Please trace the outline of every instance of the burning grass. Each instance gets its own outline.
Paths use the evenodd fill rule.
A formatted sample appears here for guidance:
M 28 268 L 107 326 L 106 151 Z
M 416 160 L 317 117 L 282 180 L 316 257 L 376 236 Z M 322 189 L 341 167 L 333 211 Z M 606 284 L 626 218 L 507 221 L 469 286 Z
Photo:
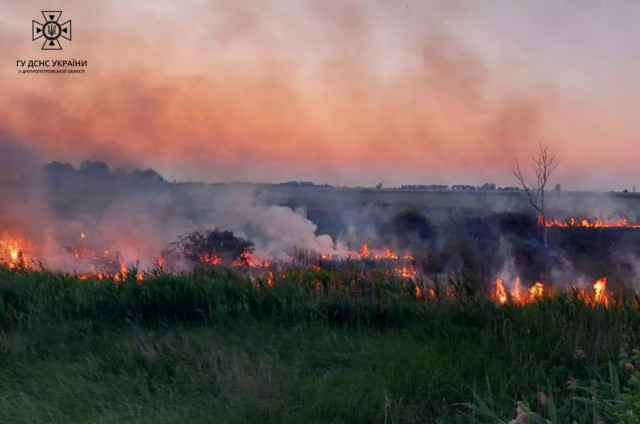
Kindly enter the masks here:
M 600 302 L 586 302 L 578 290 L 550 292 L 535 285 L 518 287 L 526 302 L 500 304 L 467 280 L 420 282 L 379 269 L 363 270 L 362 260 L 334 269 L 298 267 L 253 276 L 232 268 L 203 266 L 181 275 L 159 271 L 139 282 L 131 271 L 117 285 L 112 278 L 80 280 L 74 276 L 38 270 L 0 269 L 0 360 L 5 369 L 0 382 L 5 397 L 0 402 L 0 416 L 5 421 L 52 421 L 89 421 L 108 416 L 115 420 L 222 422 L 383 422 L 385 416 L 395 422 L 506 422 L 515 417 L 516 402 L 520 402 L 521 415 L 534 413 L 556 422 L 593 422 L 597 417 L 612 423 L 634 408 L 633 383 L 639 362 L 632 350 L 640 347 L 640 311 L 637 297 L 631 293 L 610 293 L 608 306 Z M 518 299 L 509 283 L 503 283 L 508 298 Z M 593 300 L 605 291 L 588 294 Z
M 505 423 L 517 417 L 518 422 L 638 422 L 640 388 L 640 352 L 640 296 L 603 278 L 588 282 L 554 282 L 496 279 L 488 288 L 466 278 L 425 278 L 411 255 L 365 245 L 345 257 L 302 252 L 290 261 L 264 260 L 248 250 L 224 259 L 214 248 L 193 252 L 195 267 L 175 270 L 168 255 L 151 256 L 146 267 L 139 267 L 140 257 L 124 255 L 117 248 L 97 249 L 84 237 L 64 252 L 64 264 L 90 266 L 86 272 L 49 272 L 44 265 L 48 260 L 32 243 L 16 234 L 6 234 L 0 244 L 0 359 L 6 371 L 0 378 L 0 421 L 45 422 L 82 422 L 100 420 L 166 422 L 442 422 Z
M 555 219 L 545 219 L 540 215 L 538 218 L 538 225 L 548 227 L 571 228 L 640 228 L 640 224 L 631 224 L 625 216 L 613 221 L 605 221 L 601 219 L 576 218 L 572 217 L 565 220 Z

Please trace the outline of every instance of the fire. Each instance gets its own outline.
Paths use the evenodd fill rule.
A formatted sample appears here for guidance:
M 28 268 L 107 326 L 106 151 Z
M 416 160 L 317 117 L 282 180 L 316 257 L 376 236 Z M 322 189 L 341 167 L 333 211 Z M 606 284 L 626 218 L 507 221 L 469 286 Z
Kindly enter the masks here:
M 605 307 L 609 305 L 609 299 L 608 295 L 606 291 L 606 287 L 607 279 L 603 277 L 599 279 L 594 282 L 593 287 L 593 304 L 595 305 L 599 304 L 605 306 Z
M 490 295 L 491 300 L 495 301 L 501 305 L 510 304 L 521 306 L 534 303 L 545 297 L 546 291 L 545 283 L 539 281 L 535 282 L 528 290 L 523 288 L 520 278 L 517 277 L 510 292 L 507 289 L 505 283 L 502 279 L 496 279 Z M 608 307 L 610 303 L 610 295 L 606 290 L 607 279 L 603 277 L 594 282 L 592 286 L 592 296 L 584 289 L 574 288 L 577 297 L 586 304 L 594 306 L 599 305 Z
M 155 263 L 156 261 L 157 268 L 161 271 L 165 271 L 165 260 L 162 254 L 157 257 Z
M 513 290 L 511 292 L 511 297 L 512 301 L 516 304 L 521 305 L 526 303 L 526 299 L 523 291 L 521 290 L 520 285 L 520 278 L 518 277 L 517 276 Z
M 232 266 L 243 267 L 248 267 L 267 268 L 270 266 L 270 262 L 265 260 L 261 260 L 256 258 L 249 252 L 246 251 L 241 254 L 239 258 L 235 260 L 232 264 Z
M 202 264 L 213 265 L 221 265 L 222 263 L 222 259 L 218 256 L 214 254 L 210 254 L 206 253 L 208 254 L 203 254 L 201 257 L 201 262 Z
M 394 271 L 396 275 L 402 278 L 409 279 L 411 279 L 417 276 L 417 271 L 412 267 L 407 266 L 403 266 L 401 267 L 396 267 Z
M 414 293 L 416 298 L 422 298 L 423 296 L 422 290 L 418 284 L 416 284 L 415 287 Z
M 538 225 L 549 227 L 554 227 L 567 228 L 571 227 L 592 228 L 640 228 L 640 224 L 630 224 L 627 219 L 623 217 L 618 219 L 617 221 L 607 222 L 599 219 L 591 220 L 584 218 L 580 219 L 572 217 L 566 220 L 552 219 L 543 219 L 542 215 L 538 215 Z
M 401 256 L 394 252 L 389 248 L 385 248 L 384 250 L 372 251 L 365 242 L 361 246 L 358 254 L 361 259 L 389 260 L 412 260 L 415 258 L 409 254 L 405 254 Z
M 17 235 L 12 235 L 4 232 L 0 238 L 0 264 L 4 264 L 10 269 L 15 269 L 19 268 L 23 269 L 31 267 L 34 261 L 33 257 L 34 253 L 34 250 L 30 242 Z
M 507 293 L 504 284 L 503 280 L 499 279 L 495 279 L 495 286 L 493 291 L 491 295 L 491 300 L 496 301 L 502 305 L 506 304 L 508 300 Z
M 124 262 L 120 262 L 119 270 L 114 276 L 114 282 L 117 283 L 121 283 L 127 280 L 128 275 L 128 271 L 125 263 Z
M 361 246 L 359 253 L 360 257 L 363 259 L 369 258 L 371 255 L 371 253 L 368 247 L 364 242 Z
M 86 241 L 87 236 L 81 232 L 77 246 L 63 248 L 65 265 L 77 265 L 75 275 L 80 280 L 112 281 L 117 284 L 134 280 L 140 283 L 145 279 L 145 273 L 139 269 L 135 251 L 130 249 L 124 259 L 118 249 L 111 246 L 100 249 L 89 246 Z M 423 284 L 420 278 L 411 255 L 402 255 L 395 253 L 389 248 L 372 250 L 364 243 L 359 250 L 359 257 L 383 261 L 398 261 L 385 268 L 387 274 L 411 280 L 415 283 L 413 293 L 415 298 L 435 298 L 436 293 L 434 289 Z M 32 269 L 45 266 L 49 258 L 46 254 L 38 257 L 34 248 L 29 240 L 19 235 L 5 232 L 0 235 L 0 264 L 10 269 Z M 519 306 L 535 303 L 541 299 L 550 296 L 544 282 L 537 281 L 531 286 L 524 285 L 518 276 L 512 284 L 507 284 L 501 279 L 496 279 L 490 294 L 490 299 L 501 305 L 509 304 Z M 596 280 L 592 285 L 592 291 L 573 288 L 579 300 L 590 306 L 601 305 L 607 307 L 612 303 L 607 287 L 607 279 L 603 277 Z M 237 267 L 259 268 L 266 277 L 266 286 L 273 289 L 276 283 L 275 270 L 280 271 L 277 264 L 273 267 L 270 262 L 253 256 L 251 252 L 245 252 L 230 265 Z M 624 218 L 613 224 L 596 221 L 570 219 L 566 221 L 546 221 L 545 225 L 598 228 L 610 226 L 623 227 L 640 227 L 640 225 L 631 225 Z M 206 254 L 201 257 L 202 263 L 212 265 L 222 265 L 222 259 L 216 254 Z M 152 266 L 156 265 L 160 270 L 165 270 L 165 258 L 161 254 L 148 262 Z M 310 268 L 317 272 L 323 269 L 323 260 L 330 260 L 336 256 L 321 255 L 319 261 Z M 324 290 L 322 283 L 316 278 L 313 287 L 315 292 L 319 294 Z M 52 255 L 60 255 L 59 251 Z M 447 293 L 447 298 L 453 299 Z
M 541 282 L 536 282 L 529 290 L 529 299 L 533 301 L 543 298 L 544 294 L 544 284 Z
M 494 287 L 491 293 L 491 300 L 495 301 L 502 305 L 509 303 L 520 306 L 534 303 L 544 297 L 545 291 L 544 283 L 537 281 L 529 289 L 523 288 L 520 277 L 516 277 L 513 287 L 510 291 L 507 291 L 504 281 L 501 279 L 496 279 L 494 283 Z

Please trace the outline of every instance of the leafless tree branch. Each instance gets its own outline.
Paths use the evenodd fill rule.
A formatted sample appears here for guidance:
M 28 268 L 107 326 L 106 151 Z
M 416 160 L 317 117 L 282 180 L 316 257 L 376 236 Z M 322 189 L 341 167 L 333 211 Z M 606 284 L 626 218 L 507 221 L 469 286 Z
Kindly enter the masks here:
M 535 178 L 535 183 L 528 183 L 521 170 L 518 159 L 515 159 L 513 167 L 513 173 L 526 194 L 528 202 L 541 216 L 544 223 L 546 218 L 545 209 L 545 189 L 548 183 L 550 176 L 554 172 L 558 165 L 555 155 L 549 152 L 547 146 L 539 143 L 539 152 L 532 159 L 532 167 Z M 544 236 L 545 245 L 547 241 L 546 226 Z

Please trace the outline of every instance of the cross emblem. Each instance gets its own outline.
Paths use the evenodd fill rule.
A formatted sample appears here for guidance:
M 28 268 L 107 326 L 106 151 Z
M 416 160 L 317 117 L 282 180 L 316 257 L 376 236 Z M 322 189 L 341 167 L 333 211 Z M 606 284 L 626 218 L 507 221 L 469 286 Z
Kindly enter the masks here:
M 45 19 L 44 25 L 34 20 L 32 22 L 32 40 L 34 41 L 42 37 L 45 38 L 42 50 L 62 50 L 62 46 L 58 40 L 61 37 L 71 41 L 71 20 L 64 23 L 60 24 L 58 22 L 63 11 L 41 11 Z

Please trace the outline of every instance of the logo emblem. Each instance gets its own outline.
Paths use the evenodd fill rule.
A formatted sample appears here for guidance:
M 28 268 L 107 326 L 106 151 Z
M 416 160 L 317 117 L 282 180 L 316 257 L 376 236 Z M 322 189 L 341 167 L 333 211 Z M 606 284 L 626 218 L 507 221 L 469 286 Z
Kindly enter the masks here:
M 63 11 L 41 11 L 46 23 L 42 24 L 34 20 L 32 22 L 32 40 L 34 41 L 42 37 L 45 38 L 42 50 L 63 50 L 58 38 L 61 37 L 71 41 L 71 20 L 64 23 L 60 24 L 58 22 Z

